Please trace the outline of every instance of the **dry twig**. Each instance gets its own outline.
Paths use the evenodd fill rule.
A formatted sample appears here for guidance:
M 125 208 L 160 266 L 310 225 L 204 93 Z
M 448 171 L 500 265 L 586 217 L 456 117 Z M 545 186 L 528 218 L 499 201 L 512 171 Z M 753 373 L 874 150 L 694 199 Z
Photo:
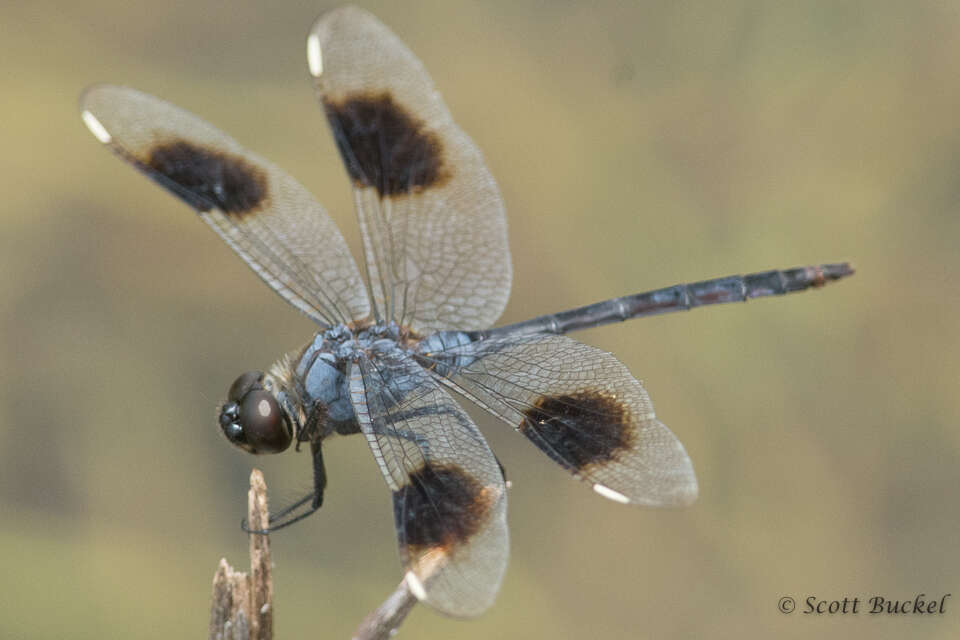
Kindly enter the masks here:
M 353 640 L 385 640 L 393 637 L 397 629 L 411 610 L 417 601 L 408 588 L 405 579 L 398 586 L 394 592 L 376 609 L 367 616 L 355 632 Z
M 213 594 L 208 638 L 212 640 L 272 640 L 273 590 L 268 534 L 250 534 L 250 574 L 236 571 L 222 557 L 213 580 Z M 354 640 L 384 640 L 391 638 L 417 601 L 409 590 L 405 581 L 401 581 L 393 593 L 376 609 L 365 618 L 354 634 Z M 255 469 L 251 472 L 248 499 L 248 523 L 251 530 L 267 530 L 268 516 L 265 481 L 261 472 Z
M 268 535 L 250 534 L 249 548 L 251 574 L 235 571 L 223 557 L 214 576 L 212 604 L 208 638 L 212 640 L 272 640 L 273 603 L 273 591 Z M 251 530 L 264 530 L 268 525 L 268 514 L 265 482 L 261 472 L 255 468 L 250 475 L 250 489 L 248 495 L 248 520 Z

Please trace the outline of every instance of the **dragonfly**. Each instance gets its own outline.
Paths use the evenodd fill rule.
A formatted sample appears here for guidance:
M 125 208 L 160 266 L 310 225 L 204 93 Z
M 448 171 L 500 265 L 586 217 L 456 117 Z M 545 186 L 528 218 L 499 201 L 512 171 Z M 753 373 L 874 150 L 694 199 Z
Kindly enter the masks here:
M 297 180 L 201 119 L 161 99 L 127 87 L 95 84 L 81 95 L 81 119 L 101 144 L 190 206 L 268 286 L 319 327 L 305 346 L 284 355 L 268 369 L 246 372 L 234 380 L 219 411 L 219 426 L 231 444 L 255 455 L 309 447 L 314 482 L 306 496 L 270 516 L 269 531 L 298 521 L 321 507 L 327 482 L 323 446 L 335 435 L 363 434 L 390 491 L 404 581 L 413 595 L 445 615 L 476 616 L 494 603 L 508 561 L 507 488 L 504 469 L 453 392 L 516 429 L 551 459 L 609 501 L 655 507 L 689 505 L 697 497 L 698 485 L 691 461 L 681 442 L 657 417 L 645 388 L 615 356 L 566 336 L 573 331 L 646 316 L 815 288 L 854 273 L 846 262 L 718 278 L 634 294 L 495 328 L 509 297 L 512 271 L 503 199 L 476 143 L 456 124 L 419 58 L 377 18 L 360 8 L 342 7 L 320 16 L 307 37 L 307 63 L 314 87 L 352 187 L 365 261 L 362 272 L 330 215 Z

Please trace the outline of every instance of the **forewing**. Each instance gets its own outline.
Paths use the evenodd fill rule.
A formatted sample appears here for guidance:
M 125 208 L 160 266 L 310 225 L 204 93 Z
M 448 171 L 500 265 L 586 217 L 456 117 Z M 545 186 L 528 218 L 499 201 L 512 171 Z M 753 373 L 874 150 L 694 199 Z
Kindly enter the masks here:
M 371 290 L 381 315 L 424 333 L 442 329 L 487 328 L 499 317 L 508 299 L 512 274 L 502 198 L 477 146 L 455 123 L 421 62 L 392 32 L 369 13 L 353 6 L 328 12 L 315 23 L 308 40 L 308 56 L 317 91 L 354 188 Z
M 199 118 L 163 100 L 129 88 L 99 84 L 85 91 L 80 102 L 84 121 L 98 139 L 125 160 L 196 209 L 199 214 L 256 273 L 281 296 L 318 323 L 328 326 L 369 315 L 369 302 L 359 271 L 335 223 L 304 187 L 273 164 L 242 148 L 236 141 Z
M 529 335 L 491 339 L 418 356 L 420 362 L 453 387 L 522 432 L 545 453 L 576 476 L 591 483 L 599 494 L 620 502 L 657 506 L 690 504 L 697 496 L 697 484 L 690 459 L 676 436 L 656 418 L 649 395 L 624 365 L 610 354 L 564 336 Z
M 505 572 L 509 549 L 506 521 L 506 493 L 502 472 L 491 450 L 470 418 L 438 383 L 415 362 L 394 349 L 393 354 L 382 354 L 370 359 L 362 358 L 350 368 L 351 399 L 359 422 L 377 462 L 393 494 L 394 515 L 401 559 L 405 569 L 407 583 L 414 595 L 444 613 L 456 616 L 478 615 L 492 604 Z

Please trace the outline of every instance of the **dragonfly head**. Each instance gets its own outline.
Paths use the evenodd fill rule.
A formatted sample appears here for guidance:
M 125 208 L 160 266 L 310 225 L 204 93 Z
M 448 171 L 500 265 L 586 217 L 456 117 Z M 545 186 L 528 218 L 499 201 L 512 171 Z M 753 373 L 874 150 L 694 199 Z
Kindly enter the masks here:
M 236 446 L 252 454 L 278 453 L 288 449 L 293 439 L 293 424 L 291 418 L 277 398 L 278 386 L 271 375 L 258 371 L 251 371 L 243 374 L 236 379 L 229 389 L 227 400 L 220 408 L 218 421 L 221 429 L 229 441 Z

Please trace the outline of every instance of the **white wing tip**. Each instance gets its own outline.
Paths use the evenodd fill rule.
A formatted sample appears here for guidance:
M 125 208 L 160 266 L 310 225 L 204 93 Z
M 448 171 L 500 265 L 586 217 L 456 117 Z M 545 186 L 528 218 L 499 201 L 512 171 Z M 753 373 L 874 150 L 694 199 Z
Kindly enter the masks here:
M 82 110 L 81 117 L 84 123 L 97 140 L 104 144 L 109 144 L 112 140 L 112 136 L 97 118 L 88 110 Z
M 685 488 L 680 492 L 680 496 L 677 502 L 680 506 L 687 506 L 693 504 L 697 500 L 699 492 L 698 484 L 695 477 L 692 477 Z
M 312 76 L 319 77 L 323 71 L 322 54 L 319 35 L 315 33 L 311 33 L 308 37 L 307 42 L 307 56 L 309 69 Z
M 425 600 L 427 596 L 425 588 L 423 584 L 417 576 L 412 571 L 408 571 L 404 576 L 404 580 L 411 593 L 419 600 Z
M 595 483 L 593 486 L 593 490 L 600 495 L 611 500 L 624 504 L 630 504 L 630 501 L 628 497 L 599 483 Z

